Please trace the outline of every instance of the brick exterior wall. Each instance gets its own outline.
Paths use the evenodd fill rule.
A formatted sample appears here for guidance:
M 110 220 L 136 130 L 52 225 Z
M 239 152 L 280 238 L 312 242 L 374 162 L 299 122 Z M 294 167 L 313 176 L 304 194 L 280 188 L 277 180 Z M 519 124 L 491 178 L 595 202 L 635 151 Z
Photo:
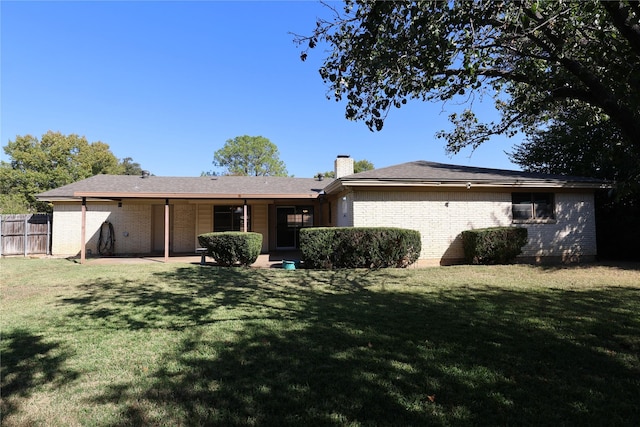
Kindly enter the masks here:
M 460 260 L 463 255 L 460 233 L 464 230 L 497 226 L 522 226 L 529 230 L 529 242 L 525 247 L 521 258 L 539 261 L 551 258 L 567 261 L 586 259 L 596 256 L 596 243 L 593 192 L 563 191 L 555 193 L 555 220 L 547 223 L 514 224 L 512 220 L 510 191 L 493 192 L 463 189 L 459 191 L 408 191 L 393 189 L 386 191 L 368 190 L 346 191 L 331 201 L 331 226 L 391 226 L 418 230 L 422 237 L 422 252 L 420 258 L 435 263 L 451 263 Z M 153 219 L 153 204 L 125 201 L 121 208 L 114 202 L 88 202 L 86 221 L 87 255 L 98 255 L 98 240 L 102 224 L 106 221 L 112 222 L 114 229 L 116 255 L 152 253 Z M 191 253 L 198 245 L 196 235 L 213 230 L 213 204 L 183 204 L 173 204 L 172 231 L 172 251 L 176 253 Z M 54 206 L 52 236 L 52 252 L 54 256 L 77 256 L 81 249 L 81 204 L 58 202 Z M 268 211 L 266 205 L 252 205 L 252 229 L 264 234 L 263 251 L 267 251 L 269 239 Z
M 529 233 L 529 242 L 523 250 L 522 258 L 533 258 L 538 261 L 546 257 L 551 257 L 569 260 L 596 256 L 594 205 L 592 193 L 555 193 L 556 220 L 552 223 L 540 224 L 513 224 L 511 210 L 511 192 L 485 192 L 464 190 L 448 192 L 394 191 L 357 191 L 350 194 L 353 226 L 391 226 L 418 230 L 422 237 L 421 259 L 445 264 L 459 261 L 463 256 L 460 234 L 464 230 L 498 226 L 516 225 L 526 227 Z
M 194 243 L 196 238 L 195 232 L 196 228 L 196 206 L 188 204 L 175 204 L 173 212 L 173 252 L 178 253 L 193 253 L 196 247 Z
M 151 205 L 124 203 L 122 207 L 117 207 L 117 203 L 94 203 L 88 202 L 86 216 L 86 248 L 88 253 L 98 254 L 98 244 L 101 226 L 106 220 L 114 226 L 115 254 L 147 253 L 151 252 Z M 60 203 L 54 205 L 52 236 L 52 252 L 54 256 L 74 256 L 79 254 L 81 249 L 81 205 L 77 203 Z
M 524 247 L 522 257 L 528 257 L 538 261 L 546 257 L 556 258 L 563 261 L 576 261 L 593 258 L 597 255 L 595 215 L 593 193 L 555 193 L 555 210 L 556 222 L 548 224 L 527 224 L 523 225 L 528 229 L 529 243 Z
M 354 173 L 354 159 L 348 156 L 339 156 L 334 162 L 334 167 L 335 177 L 339 178 L 350 175 Z

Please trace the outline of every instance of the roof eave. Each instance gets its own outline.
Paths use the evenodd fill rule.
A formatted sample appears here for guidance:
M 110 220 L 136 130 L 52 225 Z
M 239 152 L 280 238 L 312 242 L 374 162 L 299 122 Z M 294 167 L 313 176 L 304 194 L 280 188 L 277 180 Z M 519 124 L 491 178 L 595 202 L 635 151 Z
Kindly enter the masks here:
M 96 192 L 78 191 L 73 193 L 73 198 L 81 198 L 122 199 L 128 198 L 133 199 L 137 198 L 142 199 L 156 199 L 160 198 L 177 199 L 231 199 L 235 198 L 242 199 L 263 199 L 286 198 L 296 199 L 317 198 L 320 193 L 272 193 L 268 194 L 254 193 L 182 193 L 178 192 L 162 193 L 138 193 L 116 192 Z
M 504 181 L 476 181 L 472 180 L 448 181 L 431 181 L 399 179 L 369 179 L 367 180 L 360 179 L 356 180 L 337 180 L 330 185 L 326 187 L 325 192 L 331 193 L 346 187 L 396 187 L 400 186 L 407 187 L 442 188 L 485 188 L 489 189 L 496 188 L 560 188 L 583 189 L 605 189 L 612 188 L 614 184 L 602 181 L 598 182 L 565 181 L 559 180 L 526 180 Z

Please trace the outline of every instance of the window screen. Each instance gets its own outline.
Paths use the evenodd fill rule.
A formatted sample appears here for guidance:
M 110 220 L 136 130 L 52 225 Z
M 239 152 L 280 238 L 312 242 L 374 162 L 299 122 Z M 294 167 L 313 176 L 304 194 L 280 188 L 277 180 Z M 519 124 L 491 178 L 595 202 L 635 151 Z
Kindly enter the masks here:
M 553 193 L 512 193 L 512 214 L 514 220 L 526 220 L 549 219 L 554 219 L 554 210 Z

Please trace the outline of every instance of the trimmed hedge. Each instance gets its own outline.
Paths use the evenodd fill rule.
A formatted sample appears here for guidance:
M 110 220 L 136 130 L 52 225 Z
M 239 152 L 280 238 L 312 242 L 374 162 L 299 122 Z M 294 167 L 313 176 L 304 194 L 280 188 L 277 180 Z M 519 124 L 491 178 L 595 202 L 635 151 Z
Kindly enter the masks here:
M 306 268 L 332 269 L 337 268 L 381 268 L 390 267 L 403 268 L 413 263 L 418 259 L 421 249 L 421 240 L 419 231 L 397 228 L 375 227 L 329 227 L 325 228 L 301 228 L 299 243 L 303 261 Z
M 203 234 L 198 236 L 198 240 L 201 246 L 207 249 L 207 254 L 214 259 L 219 265 L 226 266 L 237 264 L 245 266 L 249 266 L 257 260 L 261 250 L 263 237 L 262 234 L 253 232 L 212 232 Z
M 516 227 L 496 227 L 464 231 L 461 235 L 464 249 L 465 261 L 470 264 L 505 264 L 512 263 L 518 255 L 522 253 L 522 247 L 528 242 L 528 233 L 526 228 Z

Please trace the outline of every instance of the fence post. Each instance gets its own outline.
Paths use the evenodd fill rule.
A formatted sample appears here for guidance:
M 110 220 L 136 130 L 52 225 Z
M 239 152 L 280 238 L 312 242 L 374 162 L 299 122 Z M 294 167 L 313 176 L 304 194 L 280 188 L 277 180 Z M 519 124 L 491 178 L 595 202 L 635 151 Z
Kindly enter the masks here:
M 24 256 L 26 257 L 28 254 L 28 240 L 27 242 L 28 236 L 28 228 L 27 230 L 28 224 L 28 219 L 25 215 L 24 224 Z
M 2 256 L 2 252 L 4 243 L 3 239 L 2 228 L 3 227 L 2 220 L 2 215 L 0 215 L 0 257 Z

